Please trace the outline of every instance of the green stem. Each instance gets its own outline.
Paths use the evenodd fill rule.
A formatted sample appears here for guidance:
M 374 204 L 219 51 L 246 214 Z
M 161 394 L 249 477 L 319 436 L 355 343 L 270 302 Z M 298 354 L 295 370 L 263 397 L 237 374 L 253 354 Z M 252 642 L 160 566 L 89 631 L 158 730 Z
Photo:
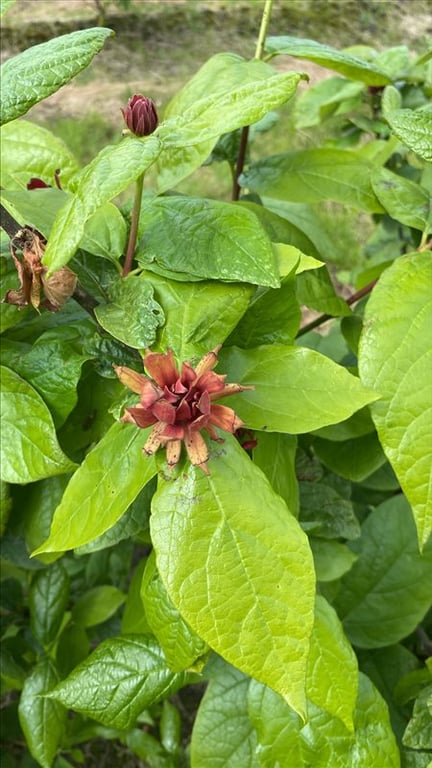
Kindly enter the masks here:
M 242 130 L 239 149 L 235 171 L 232 192 L 232 201 L 238 201 L 240 193 L 240 187 L 238 180 L 243 170 L 245 161 L 249 134 L 249 126 L 245 126 Z M 259 59 L 263 58 L 265 42 L 270 21 L 272 8 L 273 0 L 265 0 L 265 3 L 262 16 L 259 35 L 254 58 Z
M 127 276 L 131 270 L 135 251 L 138 227 L 141 207 L 144 179 L 144 173 L 137 178 L 133 210 L 131 220 L 131 224 L 127 249 L 122 274 L 123 277 Z

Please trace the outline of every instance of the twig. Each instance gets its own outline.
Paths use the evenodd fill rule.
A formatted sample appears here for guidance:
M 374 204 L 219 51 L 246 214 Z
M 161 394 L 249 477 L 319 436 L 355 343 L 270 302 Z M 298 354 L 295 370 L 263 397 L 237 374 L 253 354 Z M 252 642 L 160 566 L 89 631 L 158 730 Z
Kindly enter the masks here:
M 327 314 L 322 314 L 300 329 L 296 336 L 298 338 L 319 326 L 323 324 L 329 320 L 334 319 L 334 316 Z M 375 280 L 370 283 L 346 299 L 347 306 L 350 306 L 356 303 L 362 298 L 370 293 L 378 280 Z

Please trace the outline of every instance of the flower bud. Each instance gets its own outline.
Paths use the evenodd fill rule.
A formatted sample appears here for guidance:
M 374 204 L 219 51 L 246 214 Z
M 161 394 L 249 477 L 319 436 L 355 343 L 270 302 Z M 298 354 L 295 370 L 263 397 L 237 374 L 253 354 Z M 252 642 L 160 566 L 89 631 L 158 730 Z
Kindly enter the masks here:
M 135 94 L 128 102 L 126 109 L 121 109 L 125 121 L 129 130 L 135 135 L 139 137 L 145 136 L 151 134 L 156 130 L 158 123 L 158 117 L 155 105 L 150 98 L 137 94 Z

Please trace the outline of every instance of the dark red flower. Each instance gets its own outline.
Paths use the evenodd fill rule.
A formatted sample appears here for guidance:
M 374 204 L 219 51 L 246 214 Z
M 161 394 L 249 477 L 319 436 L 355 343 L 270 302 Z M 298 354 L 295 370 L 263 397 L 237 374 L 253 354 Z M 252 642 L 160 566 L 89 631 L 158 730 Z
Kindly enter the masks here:
M 121 109 L 126 125 L 133 134 L 140 137 L 149 135 L 155 131 L 158 125 L 158 116 L 154 102 L 149 98 L 136 93 L 128 102 L 126 109 Z
M 170 467 L 174 467 L 180 459 L 182 441 L 193 465 L 200 466 L 207 474 L 208 446 L 200 430 L 205 430 L 212 440 L 222 441 L 215 428 L 233 433 L 244 424 L 232 409 L 213 401 L 252 388 L 234 384 L 225 384 L 226 375 L 215 374 L 212 369 L 217 365 L 219 346 L 203 357 L 194 369 L 189 363 L 183 363 L 179 372 L 172 350 L 164 354 L 147 352 L 144 358 L 144 365 L 149 377 L 123 366 L 114 366 L 120 381 L 140 397 L 140 402 L 135 406 L 127 408 L 121 420 L 144 428 L 155 425 L 144 447 L 146 453 L 152 455 L 161 447 L 166 447 L 167 462 Z

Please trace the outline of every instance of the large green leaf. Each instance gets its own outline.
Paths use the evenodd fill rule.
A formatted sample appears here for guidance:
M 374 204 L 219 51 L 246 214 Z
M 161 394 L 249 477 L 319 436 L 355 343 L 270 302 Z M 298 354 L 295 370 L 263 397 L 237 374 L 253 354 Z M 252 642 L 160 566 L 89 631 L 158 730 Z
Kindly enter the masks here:
M 303 39 L 287 36 L 271 36 L 266 39 L 265 50 L 274 55 L 286 54 L 298 58 L 312 61 L 326 68 L 336 71 L 352 80 L 357 80 L 368 85 L 379 86 L 388 84 L 392 81 L 385 72 L 378 67 L 362 58 L 345 53 L 327 45 L 322 44 L 310 39 Z
M 19 706 L 19 720 L 29 751 L 42 768 L 51 768 L 59 746 L 62 740 L 66 723 L 66 711 L 60 703 L 45 698 L 41 695 L 53 688 L 58 681 L 59 677 L 51 658 L 44 658 L 35 666 L 26 680 L 21 694 Z
M 370 298 L 366 308 L 364 325 L 359 348 L 359 370 L 362 382 L 367 386 L 374 388 L 382 397 L 371 405 L 371 412 L 384 450 L 412 507 L 417 527 L 420 546 L 425 544 L 432 532 L 432 444 L 430 438 L 430 428 L 432 413 L 432 390 L 430 386 L 430 374 L 432 362 L 432 348 L 430 342 L 430 332 L 432 325 L 432 262 L 428 253 L 413 253 L 398 259 L 382 275 Z
M 41 178 L 46 184 L 54 185 L 55 172 L 60 169 L 61 186 L 67 189 L 68 183 L 73 175 L 77 173 L 79 167 L 76 160 L 64 142 L 45 128 L 25 120 L 18 120 L 5 125 L 1 131 L 1 187 L 12 189 L 23 188 L 29 182 L 31 177 Z
M 403 736 L 403 744 L 414 749 L 419 749 L 432 750 L 432 684 L 428 684 L 420 693 L 416 699 L 414 706 L 412 718 L 410 720 Z
M 207 645 L 188 625 L 170 599 L 157 570 L 154 553 L 152 553 L 147 561 L 141 588 L 141 596 L 147 620 L 152 631 L 163 649 L 168 665 L 172 671 L 177 672 L 190 668 L 198 657 L 204 655 L 208 649 Z
M 186 109 L 190 108 L 198 101 L 206 97 L 211 93 L 213 97 L 217 94 L 222 95 L 241 85 L 266 79 L 274 74 L 274 69 L 263 61 L 253 60 L 247 61 L 236 54 L 228 53 L 219 53 L 209 58 L 198 71 L 174 97 L 169 103 L 165 111 L 164 117 L 170 119 L 177 117 L 181 118 Z M 193 146 L 176 148 L 172 147 L 166 148 L 157 161 L 158 172 L 158 187 L 160 193 L 174 186 L 200 166 L 208 158 L 215 143 L 216 137 L 211 138 Z
M 155 461 L 142 453 L 142 448 L 148 436 L 148 430 L 141 430 L 132 425 L 115 423 L 91 452 L 87 456 L 68 484 L 61 502 L 54 515 L 50 535 L 47 541 L 37 549 L 34 553 L 63 551 L 77 547 L 98 537 L 116 523 L 144 486 L 156 473 Z
M 218 344 L 222 343 L 246 310 L 254 289 L 251 285 L 213 282 L 180 282 L 161 277 L 149 272 L 142 276 L 154 287 L 155 297 L 165 312 L 165 324 L 158 332 L 158 348 L 162 351 L 171 348 L 179 360 L 185 361 L 195 357 L 200 357 Z
M 65 326 L 43 333 L 31 348 L 16 342 L 12 342 L 6 339 L 2 343 L 1 357 L 5 364 L 11 366 L 15 372 L 33 386 L 50 408 L 52 416 L 57 428 L 63 424 L 69 414 L 77 403 L 77 394 L 76 389 L 81 373 L 82 364 L 91 356 L 82 353 L 77 343 L 79 339 L 79 334 L 84 332 L 83 326 L 79 327 L 75 330 L 71 327 Z
M 113 336 L 132 348 L 143 349 L 152 346 L 155 340 L 157 328 L 164 323 L 164 314 L 161 307 L 153 298 L 153 288 L 146 280 L 135 276 L 129 276 L 120 280 L 111 286 L 110 293 L 111 302 L 95 308 L 95 314 L 101 326 Z
M 311 271 L 306 271 L 301 274 L 296 282 L 296 286 L 297 296 L 299 303 L 308 307 L 333 316 L 351 316 L 351 311 L 345 300 L 337 294 L 330 276 L 327 266 L 322 266 L 321 268 Z
M 431 199 L 426 189 L 404 177 L 396 174 L 383 167 L 373 175 L 372 180 L 373 189 L 380 202 L 391 217 L 405 225 L 417 229 L 422 232 L 432 225 L 431 210 Z
M 47 477 L 70 471 L 76 466 L 62 452 L 58 443 L 52 418 L 48 408 L 33 387 L 9 368 L 1 366 L 1 380 L 2 384 L 1 401 L 2 444 L 1 449 L 1 477 L 7 482 L 24 484 Z
M 303 726 L 298 717 L 276 693 L 252 680 L 249 690 L 249 710 L 251 719 L 257 731 L 258 743 L 257 751 L 261 768 L 274 768 L 278 765 L 299 768 L 362 768 L 369 766 L 384 768 L 400 768 L 398 749 L 391 729 L 386 704 L 367 677 L 359 674 L 359 690 L 354 713 L 354 734 L 350 734 L 340 720 L 308 701 L 308 722 Z
M 373 190 L 370 177 L 375 166 L 360 155 L 348 150 L 321 148 L 316 148 L 275 155 L 256 162 L 240 177 L 241 185 L 263 196 L 303 203 L 319 203 L 325 200 L 332 200 L 359 210 L 365 210 L 371 213 L 381 213 L 383 209 Z
M 303 527 L 314 535 L 326 539 L 335 539 L 344 538 L 349 540 L 357 538 L 360 534 L 360 528 L 358 520 L 354 512 L 352 502 L 340 495 L 337 490 L 324 482 L 313 482 L 299 481 L 300 499 L 300 513 L 299 518 Z
M 353 82 L 337 76 L 320 80 L 306 90 L 297 98 L 294 111 L 296 129 L 302 129 L 318 125 L 326 119 L 336 113 L 338 116 L 350 112 L 354 104 L 358 103 L 364 91 L 364 84 L 357 82 Z
M 314 451 L 324 464 L 337 474 L 354 482 L 360 482 L 377 470 L 387 461 L 375 432 L 349 440 L 341 441 L 332 441 L 318 438 L 313 442 Z
M 250 307 L 242 318 L 229 338 L 228 345 L 234 344 L 243 348 L 248 348 L 264 344 L 270 344 L 274 342 L 282 344 L 293 344 L 300 324 L 301 314 L 296 295 L 296 285 L 294 280 L 285 280 L 279 288 L 260 292 L 252 299 Z
M 351 646 L 344 634 L 342 627 L 335 611 L 323 597 L 317 595 L 315 609 L 315 621 L 311 639 L 311 644 L 308 662 L 308 671 L 306 687 L 308 699 L 328 713 L 338 718 L 345 724 L 349 731 L 353 731 L 353 714 L 357 697 L 358 685 L 358 670 L 357 659 Z
M 291 73 L 275 74 L 263 80 L 258 73 L 255 81 L 248 78 L 246 83 L 231 87 L 228 91 L 223 90 L 208 94 L 195 101 L 179 115 L 171 116 L 158 127 L 157 133 L 166 148 L 173 147 L 177 148 L 193 146 L 258 121 L 269 111 L 283 105 L 293 96 L 300 81 L 307 78 L 305 74 Z M 256 96 L 259 91 L 259 100 Z
M 86 222 L 97 209 L 120 193 L 143 173 L 157 158 L 162 147 L 155 135 L 143 138 L 127 137 L 118 144 L 105 147 L 84 170 L 79 177 L 79 182 L 74 197 L 63 206 L 55 219 L 43 260 L 52 273 L 67 263 L 74 254 L 83 236 Z
M 390 645 L 409 635 L 421 620 L 430 606 L 430 597 L 432 593 L 432 548 L 430 544 L 425 547 L 423 555 L 419 553 L 413 520 L 406 500 L 399 494 L 380 505 L 367 519 L 363 525 L 360 539 L 350 545 L 358 557 L 350 570 L 343 578 L 335 602 L 335 606 L 344 624 L 347 633 L 353 643 L 359 647 L 372 648 Z
M 376 397 L 342 367 L 317 352 L 308 349 L 274 344 L 245 351 L 234 346 L 220 351 L 220 371 L 228 373 L 228 380 L 247 385 L 253 385 L 255 389 L 230 398 L 230 403 L 249 427 L 274 432 L 302 433 L 343 420 Z
M 225 768 L 258 768 L 259 764 L 255 753 L 256 735 L 248 715 L 248 707 L 247 696 L 250 679 L 236 669 L 223 663 L 218 658 L 212 669 L 212 678 L 198 710 L 192 733 L 191 748 L 191 768 L 220 768 L 223 764 Z
M 228 203 L 208 199 L 168 196 L 154 199 L 141 210 L 140 229 L 144 234 L 137 253 L 138 260 L 143 268 L 169 270 L 175 278 L 177 273 L 184 273 L 187 280 L 193 277 L 248 282 L 275 287 L 280 285 L 276 262 L 269 237 L 254 214 L 246 208 Z
M 151 530 L 159 572 L 172 601 L 193 629 L 229 662 L 279 691 L 302 716 L 305 712 L 304 690 L 309 637 L 313 624 L 314 578 L 311 553 L 305 536 L 280 497 L 275 494 L 264 475 L 250 460 L 234 438 L 229 435 L 222 445 L 212 450 L 209 462 L 210 476 L 206 476 L 201 469 L 191 466 L 175 481 L 161 481 L 153 502 Z
M 64 705 L 112 728 L 127 729 L 133 725 L 138 717 L 146 707 L 174 692 L 186 682 L 186 675 L 182 673 L 174 674 L 168 667 L 162 650 L 152 636 L 136 635 L 113 637 L 101 643 L 95 651 L 49 694 L 50 698 L 60 702 Z
M 35 574 L 32 580 L 29 593 L 30 625 L 33 633 L 39 642 L 46 646 L 53 642 L 60 628 L 69 599 L 69 576 L 61 563 L 57 562 L 47 568 Z
M 41 44 L 31 47 L 6 61 L 1 67 L 2 88 L 1 124 L 9 122 L 24 114 L 36 103 L 46 98 L 72 79 L 91 62 L 95 54 L 101 50 L 107 38 L 113 34 L 112 30 L 100 27 L 77 31 L 58 37 Z

